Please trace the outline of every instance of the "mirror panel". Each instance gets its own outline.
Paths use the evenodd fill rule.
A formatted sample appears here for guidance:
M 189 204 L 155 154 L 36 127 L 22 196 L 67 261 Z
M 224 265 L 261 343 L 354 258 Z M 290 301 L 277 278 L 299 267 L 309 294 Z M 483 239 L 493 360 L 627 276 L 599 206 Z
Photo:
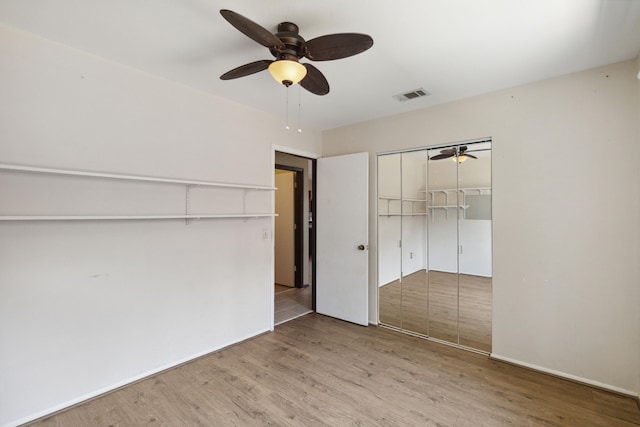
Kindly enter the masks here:
M 468 145 L 468 152 L 478 159 L 469 159 L 459 164 L 458 172 L 460 189 L 458 194 L 459 204 L 463 207 L 460 211 L 459 232 L 459 344 L 476 349 L 491 352 L 492 287 L 491 198 L 491 142 Z
M 378 314 L 380 323 L 400 328 L 402 327 L 402 310 L 401 305 L 402 285 L 400 280 L 402 263 L 401 252 L 401 224 L 402 204 L 401 197 L 402 193 L 401 186 L 401 154 L 390 154 L 388 155 L 379 155 L 377 161 L 378 180 L 377 184 L 378 194 L 378 282 L 379 289 L 378 296 Z
M 480 142 L 434 149 L 415 150 L 378 156 L 378 249 L 379 323 L 451 343 L 487 352 L 491 351 L 492 286 L 491 199 L 491 141 Z
M 453 157 L 448 157 L 443 159 L 433 158 L 442 154 L 442 149 L 429 150 L 428 175 L 428 193 L 430 217 L 428 222 L 429 228 L 429 336 L 453 343 L 458 343 L 458 278 L 457 241 L 457 162 L 453 161 Z
M 402 153 L 402 257 L 402 293 L 401 298 L 403 318 L 402 323 L 402 329 L 426 335 L 428 334 L 428 305 L 427 301 L 428 283 L 426 270 L 427 258 L 426 236 L 427 232 L 426 187 L 426 177 L 427 154 L 426 150 Z

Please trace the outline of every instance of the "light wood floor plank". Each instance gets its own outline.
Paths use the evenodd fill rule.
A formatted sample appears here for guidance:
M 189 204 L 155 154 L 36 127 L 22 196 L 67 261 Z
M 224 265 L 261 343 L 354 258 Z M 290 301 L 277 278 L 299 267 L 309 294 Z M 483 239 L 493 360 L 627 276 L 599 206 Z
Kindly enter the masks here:
M 273 333 L 267 333 L 126 387 L 32 424 L 36 426 L 234 426 L 280 425 L 285 426 L 338 426 L 361 425 L 394 426 L 566 426 L 627 427 L 640 425 L 640 411 L 632 399 L 489 359 L 485 356 L 460 350 L 378 327 L 363 327 L 315 314 L 310 314 L 280 325 Z
M 275 289 L 274 316 L 274 324 L 279 324 L 297 317 L 301 315 L 309 313 L 312 309 L 312 288 L 308 286 L 304 288 L 291 288 L 276 284 Z

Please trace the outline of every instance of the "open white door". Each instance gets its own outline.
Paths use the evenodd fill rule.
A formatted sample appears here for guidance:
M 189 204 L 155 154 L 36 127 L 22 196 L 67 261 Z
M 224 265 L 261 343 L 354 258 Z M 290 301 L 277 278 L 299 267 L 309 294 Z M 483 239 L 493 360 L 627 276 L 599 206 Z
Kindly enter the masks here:
M 369 157 L 367 152 L 317 159 L 316 227 L 316 312 L 362 325 L 368 325 L 368 171 Z

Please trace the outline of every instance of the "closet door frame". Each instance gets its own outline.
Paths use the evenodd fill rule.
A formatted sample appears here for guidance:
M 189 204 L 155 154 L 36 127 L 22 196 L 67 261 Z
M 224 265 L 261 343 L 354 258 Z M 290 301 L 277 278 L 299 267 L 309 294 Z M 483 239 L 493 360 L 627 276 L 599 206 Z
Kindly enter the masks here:
M 461 208 L 456 208 L 456 246 L 458 250 L 456 258 L 457 296 L 456 331 L 456 342 L 439 339 L 431 336 L 429 328 L 426 334 L 404 329 L 395 325 L 388 325 L 380 321 L 380 298 L 378 297 L 378 324 L 383 327 L 387 327 L 434 341 L 466 350 L 483 354 L 490 354 L 490 350 L 478 349 L 460 344 L 460 283 L 459 278 L 461 274 L 460 265 L 460 246 L 461 220 L 465 218 Z M 465 141 L 406 149 L 381 152 L 376 154 L 378 159 L 382 156 L 388 155 L 424 151 L 426 163 L 425 195 L 427 200 L 427 211 L 429 211 L 428 203 L 429 197 L 429 169 L 427 157 L 427 153 L 454 147 L 458 150 L 461 145 L 469 147 L 468 151 L 472 150 L 473 145 L 484 143 L 490 143 L 488 150 L 492 150 L 492 138 L 488 137 Z M 376 237 L 378 235 L 376 265 L 377 279 L 380 275 L 379 265 L 380 243 L 379 235 L 380 217 L 381 216 L 379 198 L 376 208 Z M 425 232 L 426 271 L 428 277 L 431 266 L 430 261 L 429 242 L 430 236 L 429 226 L 427 226 Z M 465 187 L 459 185 L 460 163 L 456 162 L 455 204 L 460 204 L 460 189 Z M 490 218 L 491 251 L 492 253 L 493 231 L 493 217 Z M 401 276 L 398 281 L 402 282 L 403 273 L 403 255 L 401 250 L 400 259 Z M 493 194 L 492 176 L 489 176 L 489 193 Z M 427 326 L 431 323 L 429 308 L 427 302 Z M 402 182 L 403 174 L 403 164 L 401 160 L 400 173 L 400 182 Z M 380 171 L 376 170 L 376 182 L 378 182 Z M 378 295 L 380 294 L 380 285 L 377 280 Z M 427 283 L 427 299 L 429 296 L 429 283 Z M 382 196 L 379 191 L 379 184 L 377 191 L 378 198 Z M 431 214 L 429 214 L 427 221 L 431 221 Z M 400 239 L 402 246 L 402 225 Z M 491 277 L 493 276 L 493 269 L 491 265 Z M 492 175 L 492 169 L 490 165 L 490 175 Z M 380 165 L 377 160 L 375 165 Z M 468 162 L 475 159 L 467 159 Z

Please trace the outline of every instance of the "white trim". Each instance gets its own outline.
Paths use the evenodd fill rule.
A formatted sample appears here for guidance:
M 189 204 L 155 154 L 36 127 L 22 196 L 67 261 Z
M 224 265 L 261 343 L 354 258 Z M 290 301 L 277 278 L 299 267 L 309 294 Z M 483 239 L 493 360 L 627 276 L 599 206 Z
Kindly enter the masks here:
M 275 223 L 275 215 L 271 222 L 271 260 L 270 264 L 271 268 L 270 276 L 271 278 L 268 301 L 270 304 L 269 308 L 270 318 L 270 331 L 273 331 L 276 325 L 275 322 L 275 293 L 273 283 L 275 283 L 275 241 L 274 237 Z M 284 153 L 311 159 L 317 159 L 321 157 L 319 154 L 305 151 L 281 145 L 272 144 L 270 170 L 274 171 L 276 162 L 275 160 L 276 152 Z M 271 211 L 275 213 L 275 192 L 271 192 Z M 271 173 L 271 186 L 275 189 L 275 174 Z
M 33 415 L 17 420 L 11 421 L 2 427 L 16 426 L 24 424 L 50 415 L 54 413 L 71 407 L 116 390 L 120 388 L 134 383 L 159 373 L 221 350 L 269 331 L 268 329 L 259 331 L 254 334 L 249 335 L 237 340 L 187 357 L 135 376 L 127 380 L 120 381 L 116 383 L 93 392 L 69 401 L 65 403 L 57 405 Z
M 285 146 L 282 146 L 273 144 L 272 149 L 274 158 L 273 159 L 275 163 L 275 151 L 294 155 L 312 159 L 317 159 L 321 157 L 321 155 L 316 153 L 309 152 Z
M 581 377 L 555 370 L 524 362 L 492 353 L 489 358 L 496 360 L 548 374 L 561 378 L 569 380 L 619 394 L 635 398 L 640 398 L 639 393 L 629 390 Z

